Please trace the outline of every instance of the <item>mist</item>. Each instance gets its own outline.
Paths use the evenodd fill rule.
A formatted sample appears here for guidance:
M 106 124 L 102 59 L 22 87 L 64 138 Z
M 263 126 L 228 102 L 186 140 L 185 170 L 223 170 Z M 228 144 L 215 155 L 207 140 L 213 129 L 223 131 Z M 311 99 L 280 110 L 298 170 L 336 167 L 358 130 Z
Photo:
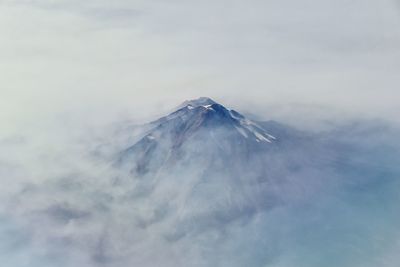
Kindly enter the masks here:
M 281 267 L 378 266 L 397 267 L 400 260 L 397 253 L 400 248 L 399 211 L 400 146 L 399 133 L 400 10 L 397 0 L 371 1 L 324 0 L 320 1 L 200 1 L 98 1 L 2 0 L 0 4 L 0 156 L 0 264 L 13 267 L 82 266 L 264 266 Z M 122 166 L 114 164 L 122 152 L 134 146 L 149 129 L 148 123 L 169 114 L 184 100 L 207 96 L 259 123 L 282 143 L 268 155 L 254 153 L 245 164 L 231 165 L 210 158 L 223 158 L 218 154 L 195 154 L 203 150 L 214 151 L 216 145 L 202 134 L 194 141 L 186 144 L 181 165 L 143 176 L 133 172 L 134 156 Z M 205 166 L 225 166 L 203 179 Z M 236 146 L 220 145 L 234 155 Z M 219 138 L 228 137 L 232 133 L 220 130 Z M 163 159 L 164 153 L 159 153 L 154 159 Z M 232 176 L 225 175 L 227 165 Z
M 297 137 L 260 159 L 257 153 L 249 163 L 234 168 L 234 173 L 244 173 L 238 179 L 216 172 L 208 174 L 206 180 L 199 180 L 199 173 L 210 161 L 201 154 L 181 160 L 186 163 L 176 169 L 168 169 L 142 177 L 129 170 L 135 162 L 128 159 L 127 169 L 115 164 L 116 154 L 143 138 L 143 127 L 132 122 L 120 121 L 104 127 L 79 128 L 79 124 L 56 125 L 44 129 L 45 135 L 23 135 L 1 140 L 1 174 L 4 185 L 1 190 L 0 256 L 3 263 L 9 266 L 123 266 L 130 265 L 153 266 L 294 266 L 396 266 L 399 260 L 396 252 L 399 247 L 398 212 L 399 169 L 397 162 L 400 152 L 397 128 L 386 123 L 361 120 L 346 121 L 332 130 L 304 132 L 287 126 Z M 213 142 L 197 138 L 185 147 L 184 151 L 213 151 Z M 267 174 L 262 181 L 258 180 L 258 174 L 266 168 Z M 264 127 L 276 134 L 271 124 L 267 122 Z M 219 132 L 225 139 L 229 133 Z
M 83 3 L 76 1 L 7 1 L 1 1 L 0 18 L 1 29 L 0 45 L 1 118 L 3 131 L 24 131 L 26 124 L 34 125 L 52 119 L 59 114 L 76 118 L 88 117 L 84 123 L 118 120 L 121 116 L 147 121 L 186 99 L 204 96 L 263 115 L 268 119 L 272 116 L 289 118 L 289 114 L 301 114 L 306 118 L 313 114 L 333 111 L 335 115 L 382 118 L 398 122 L 398 85 L 400 27 L 398 3 L 394 0 L 380 1 L 302 1 L 252 1 L 248 3 L 225 1 L 171 1 L 167 3 L 160 1 L 87 1 Z

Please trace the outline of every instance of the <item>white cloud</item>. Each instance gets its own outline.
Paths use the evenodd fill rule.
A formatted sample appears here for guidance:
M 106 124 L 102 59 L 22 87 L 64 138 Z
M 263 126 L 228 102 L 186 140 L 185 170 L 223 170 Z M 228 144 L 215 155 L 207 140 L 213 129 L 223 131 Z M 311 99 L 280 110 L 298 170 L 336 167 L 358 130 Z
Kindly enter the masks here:
M 93 121 L 99 114 L 112 117 L 123 112 L 139 118 L 171 107 L 187 98 L 206 94 L 239 106 L 252 102 L 261 112 L 266 105 L 315 104 L 355 113 L 397 120 L 399 95 L 398 90 L 400 23 L 398 7 L 394 1 L 291 1 L 222 1 L 190 1 L 49 1 L 2 1 L 0 12 L 0 54 L 2 122 L 11 128 L 59 112 L 84 113 Z
M 288 266 L 302 256 L 301 251 L 288 249 L 300 242 L 308 242 L 307 253 L 320 246 L 319 239 L 324 237 L 324 231 L 316 234 L 315 243 L 301 235 L 303 228 L 310 225 L 307 216 L 298 218 L 289 210 L 279 210 L 267 221 L 262 213 L 252 219 L 246 227 L 232 224 L 226 230 L 230 239 L 219 232 L 206 227 L 201 236 L 189 236 L 171 246 L 158 238 L 174 223 L 167 220 L 155 225 L 150 234 L 143 227 L 164 214 L 152 209 L 158 198 L 136 203 L 118 202 L 122 192 L 109 186 L 111 173 L 85 154 L 97 140 L 88 129 L 94 124 L 129 118 L 143 120 L 166 111 L 186 99 L 201 96 L 210 96 L 232 107 L 252 111 L 265 118 L 279 118 L 298 123 L 306 119 L 301 116 L 322 119 L 333 109 L 332 117 L 346 119 L 353 115 L 389 119 L 399 121 L 400 21 L 398 1 L 346 0 L 219 1 L 148 1 L 6 0 L 0 1 L 0 174 L 6 187 L 1 189 L 0 199 L 19 207 L 0 205 L 0 212 L 9 209 L 26 219 L 27 214 L 32 217 L 21 222 L 0 216 L 0 237 L 16 247 L 0 247 L 0 251 L 13 252 L 6 257 L 10 266 L 29 266 L 28 261 L 37 258 L 36 266 L 55 266 L 50 260 L 67 247 L 76 266 L 84 266 L 94 250 L 99 261 L 109 260 L 106 256 L 121 258 L 121 265 L 128 261 L 132 251 L 139 251 L 132 261 L 176 266 L 197 258 L 199 265 L 213 265 L 233 255 L 239 255 L 243 248 L 256 240 L 260 229 L 282 229 L 271 234 L 273 240 L 282 240 L 281 244 L 267 244 L 270 253 L 275 255 L 282 247 L 287 254 L 278 262 L 272 262 L 270 266 Z M 372 227 L 357 219 L 354 223 L 364 229 L 374 229 L 389 225 L 396 217 L 385 223 L 376 218 Z M 85 219 L 82 224 L 76 223 L 59 227 L 68 216 Z M 340 218 L 316 217 L 316 226 L 337 218 L 340 227 Z M 336 198 L 323 203 L 322 209 L 341 204 Z M 235 257 L 232 265 L 252 261 L 244 256 Z M 47 212 L 56 216 L 57 221 L 40 221 Z M 265 261 L 265 251 L 256 250 L 257 260 Z M 212 253 L 222 243 L 225 249 L 219 256 Z M 386 266 L 392 266 L 397 258 L 388 251 L 390 257 Z M 388 195 L 390 209 L 397 198 Z M 22 187 L 26 188 L 26 196 L 16 194 Z M 49 248 L 49 238 L 58 245 Z M 362 195 L 364 201 L 369 201 L 368 196 Z M 69 242 L 80 245 L 68 247 Z M 23 203 L 14 204 L 19 198 Z M 343 208 L 345 215 L 351 212 Z M 203 253 L 211 253 L 206 259 Z M 2 138 L 14 134 L 19 136 Z

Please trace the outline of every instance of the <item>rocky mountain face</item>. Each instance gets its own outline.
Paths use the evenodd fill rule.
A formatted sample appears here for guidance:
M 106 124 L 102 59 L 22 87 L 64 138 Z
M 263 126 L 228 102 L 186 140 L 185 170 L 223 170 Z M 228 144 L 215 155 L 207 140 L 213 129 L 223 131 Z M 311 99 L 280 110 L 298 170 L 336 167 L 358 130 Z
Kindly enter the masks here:
M 207 161 L 208 165 L 213 162 L 230 163 L 235 165 L 221 165 L 220 168 L 231 168 L 238 164 L 246 163 L 260 153 L 274 149 L 276 145 L 276 137 L 269 134 L 267 130 L 255 122 L 248 119 L 234 110 L 230 110 L 208 98 L 201 98 L 184 102 L 176 111 L 151 123 L 151 127 L 139 141 L 121 153 L 118 161 L 133 165 L 133 171 L 141 175 L 157 171 L 161 168 L 169 167 L 182 161 Z
M 301 172 L 305 165 L 309 164 L 309 159 L 300 157 L 296 152 L 301 147 L 292 143 L 303 144 L 308 142 L 307 137 L 289 127 L 273 122 L 257 122 L 249 119 L 235 110 L 231 110 L 208 98 L 187 101 L 178 107 L 176 111 L 145 126 L 146 130 L 139 140 L 119 153 L 115 166 L 128 170 L 138 181 L 137 192 L 148 192 L 148 197 L 168 205 L 171 209 L 180 211 L 176 224 L 195 228 L 199 225 L 187 221 L 213 219 L 215 224 L 221 224 L 240 218 L 245 212 L 247 215 L 279 205 L 283 198 L 276 193 L 285 190 L 289 193 L 293 188 L 286 187 L 287 180 L 291 178 L 293 172 Z M 290 148 L 294 153 L 287 153 Z M 267 129 L 271 127 L 273 134 Z

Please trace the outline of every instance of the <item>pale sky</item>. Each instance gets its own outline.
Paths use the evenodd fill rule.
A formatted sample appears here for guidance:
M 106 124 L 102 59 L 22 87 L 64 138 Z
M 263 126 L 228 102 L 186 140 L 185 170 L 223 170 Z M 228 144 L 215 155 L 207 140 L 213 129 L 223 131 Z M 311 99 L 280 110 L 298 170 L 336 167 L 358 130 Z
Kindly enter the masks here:
M 59 114 L 69 114 L 73 117 L 85 117 L 89 120 L 104 118 L 113 119 L 123 113 L 138 119 L 165 111 L 189 98 L 208 96 L 233 106 L 254 111 L 267 118 L 271 110 L 293 110 L 289 107 L 313 105 L 311 110 L 328 109 L 399 121 L 400 80 L 400 3 L 395 0 L 303 0 L 253 0 L 249 1 L 221 0 L 188 1 L 134 0 L 94 1 L 60 0 L 0 0 L 0 120 L 2 129 L 20 129 L 29 124 Z

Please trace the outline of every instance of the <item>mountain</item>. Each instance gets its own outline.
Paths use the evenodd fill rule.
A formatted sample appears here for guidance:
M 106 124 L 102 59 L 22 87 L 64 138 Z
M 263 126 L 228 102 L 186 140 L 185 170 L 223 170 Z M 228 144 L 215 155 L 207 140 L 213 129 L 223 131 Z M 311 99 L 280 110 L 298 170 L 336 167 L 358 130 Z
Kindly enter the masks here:
M 130 162 L 133 166 L 133 171 L 141 175 L 159 170 L 161 168 L 171 166 L 185 158 L 197 158 L 201 155 L 215 161 L 221 161 L 228 162 L 232 159 L 244 161 L 251 159 L 256 154 L 273 149 L 277 143 L 277 139 L 258 123 L 247 118 L 238 112 L 227 108 L 209 98 L 202 97 L 194 100 L 186 101 L 174 112 L 149 124 L 149 129 L 139 141 L 122 152 L 119 159 L 121 163 Z
M 145 191 L 147 201 L 153 202 L 152 206 L 180 212 L 172 212 L 176 232 L 169 233 L 167 239 L 179 239 L 186 233 L 198 230 L 202 223 L 193 223 L 205 220 L 215 226 L 221 225 L 272 207 L 279 203 L 275 192 L 278 185 L 284 184 L 287 174 L 280 169 L 288 169 L 282 165 L 280 152 L 284 146 L 285 142 L 272 134 L 260 123 L 249 119 L 237 111 L 229 109 L 209 98 L 202 98 L 186 101 L 170 114 L 143 126 L 146 130 L 138 140 L 119 153 L 115 165 L 119 169 L 127 169 L 136 185 L 130 192 L 129 198 L 143 197 Z M 276 124 L 273 131 L 278 134 L 284 132 Z M 290 132 L 290 128 L 281 127 Z
M 143 126 L 144 132 L 135 142 L 128 144 L 118 155 L 115 166 L 119 170 L 128 171 L 130 178 L 122 186 L 131 188 L 125 197 L 130 200 L 143 201 L 153 207 L 153 217 L 143 219 L 143 225 L 151 225 L 161 220 L 169 221 L 174 227 L 168 230 L 165 238 L 171 241 L 180 240 L 186 236 L 202 232 L 204 227 L 208 229 L 222 229 L 228 224 L 244 223 L 258 214 L 276 211 L 283 207 L 308 205 L 317 196 L 328 195 L 335 190 L 343 190 L 352 184 L 360 184 L 366 180 L 362 171 L 363 167 L 358 165 L 362 154 L 351 136 L 354 130 L 326 133 L 318 133 L 304 132 L 274 121 L 261 122 L 252 120 L 237 111 L 228 108 L 209 98 L 201 98 L 193 100 L 186 101 L 170 114 Z
M 303 183 L 309 185 L 320 184 L 313 181 L 324 171 L 325 160 L 330 163 L 330 159 L 325 159 L 317 140 L 309 135 L 285 125 L 273 121 L 261 122 L 252 120 L 237 111 L 228 108 L 209 98 L 202 98 L 186 101 L 170 114 L 143 126 L 144 132 L 138 140 L 121 151 L 115 164 L 118 170 L 124 169 L 129 172 L 134 182 L 134 187 L 129 194 L 129 199 L 144 199 L 157 209 L 164 210 L 165 214 L 159 215 L 164 219 L 169 215 L 177 229 L 168 233 L 167 239 L 172 240 L 180 239 L 186 234 L 201 231 L 205 221 L 210 227 L 221 227 L 227 223 L 238 221 L 289 202 L 296 202 L 318 190 L 318 186 L 309 186 L 305 189 Z M 309 194 L 298 193 L 299 190 L 306 190 Z M 125 186 L 129 187 L 132 182 L 128 181 Z M 151 220 L 162 220 L 158 217 Z M 315 165 L 320 166 L 316 171 Z

